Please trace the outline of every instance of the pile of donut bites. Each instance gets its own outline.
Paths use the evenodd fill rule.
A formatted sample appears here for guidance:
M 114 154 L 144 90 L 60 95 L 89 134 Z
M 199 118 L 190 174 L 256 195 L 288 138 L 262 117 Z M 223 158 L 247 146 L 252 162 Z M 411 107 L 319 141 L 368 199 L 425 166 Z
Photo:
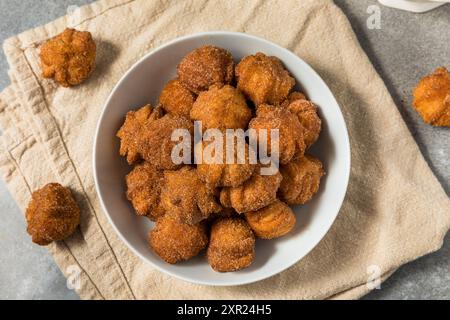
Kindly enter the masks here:
M 149 245 L 160 258 L 171 264 L 190 259 L 206 249 L 207 260 L 214 270 L 220 272 L 236 271 L 250 266 L 255 257 L 255 238 L 272 239 L 286 235 L 295 227 L 296 217 L 289 206 L 305 204 L 318 192 L 321 177 L 325 174 L 320 160 L 304 153 L 318 140 L 321 129 L 321 121 L 317 113 L 317 107 L 300 92 L 292 92 L 296 82 L 278 58 L 259 53 L 245 57 L 236 66 L 231 53 L 224 49 L 209 45 L 194 50 L 182 59 L 177 68 L 177 78 L 169 81 L 162 91 L 157 107 L 147 105 L 135 111 L 128 112 L 123 125 L 116 135 L 120 138 L 120 153 L 133 168 L 126 178 L 127 196 L 138 215 L 147 217 L 156 222 L 148 237 Z M 193 165 L 175 165 L 170 154 L 177 142 L 172 141 L 171 136 L 174 129 L 185 129 L 194 134 L 194 121 L 201 121 L 203 129 L 218 129 L 223 132 L 227 129 L 279 130 L 278 149 L 280 168 L 272 175 L 261 175 L 262 164 L 249 161 L 252 150 L 246 143 L 244 164 L 204 163 Z M 204 140 L 193 148 L 206 147 Z

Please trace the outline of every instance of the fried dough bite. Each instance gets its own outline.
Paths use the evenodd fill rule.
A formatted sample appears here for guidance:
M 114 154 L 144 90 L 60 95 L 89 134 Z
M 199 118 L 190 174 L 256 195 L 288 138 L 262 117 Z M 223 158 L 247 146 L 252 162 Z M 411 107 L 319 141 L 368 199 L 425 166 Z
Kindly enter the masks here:
M 126 177 L 127 192 L 126 194 L 128 199 L 132 204 L 137 214 L 141 216 L 146 216 L 153 221 L 164 214 L 160 201 L 161 187 L 164 175 L 163 171 L 159 170 L 154 166 L 148 162 L 144 162 L 136 166 Z
M 67 28 L 60 34 L 43 44 L 40 51 L 41 66 L 44 78 L 52 78 L 63 87 L 70 87 L 78 85 L 85 81 L 95 68 L 96 56 L 96 45 L 90 32 L 83 32 Z
M 282 179 L 282 177 L 279 171 L 272 175 L 261 175 L 258 168 L 249 180 L 248 180 L 241 186 L 233 188 L 222 188 L 220 195 L 220 201 L 223 206 L 229 208 L 234 208 L 238 213 L 242 213 L 259 210 L 260 209 L 267 206 L 275 201 L 277 197 L 277 192 L 280 186 Z
M 287 98 L 289 93 L 295 84 L 295 80 L 283 66 L 281 62 L 278 58 L 266 55 L 261 52 L 256 54 L 243 58 L 236 68 L 237 88 L 243 92 L 256 106 L 263 104 L 279 105 Z
M 118 132 L 117 137 L 121 139 L 120 150 L 120 155 L 126 157 L 128 163 L 131 165 L 140 160 L 141 158 L 138 148 L 139 144 L 139 140 L 143 131 L 147 124 L 162 117 L 162 109 L 158 107 L 154 109 L 151 105 L 147 105 L 135 111 L 131 111 L 127 113 L 124 123 Z
M 251 177 L 256 168 L 256 155 L 253 150 L 249 148 L 248 144 L 244 142 L 241 146 L 235 139 L 233 149 L 232 151 L 230 147 L 230 152 L 233 152 L 232 161 L 227 161 L 227 146 L 226 139 L 223 139 L 222 149 L 219 146 L 217 151 L 214 143 L 205 141 L 197 143 L 195 150 L 197 155 L 202 155 L 202 161 L 197 166 L 197 170 L 200 177 L 206 184 L 212 187 L 236 187 L 241 185 Z M 252 158 L 255 160 L 253 164 Z M 241 148 L 243 150 L 237 150 Z
M 431 74 L 422 79 L 414 90 L 413 95 L 413 105 L 426 123 L 436 126 L 450 126 L 450 75 L 448 71 L 445 67 L 440 67 Z
M 181 142 L 177 141 L 172 141 L 172 134 L 177 130 L 187 130 L 192 137 L 194 128 L 193 123 L 187 118 L 180 116 L 174 116 L 170 114 L 166 114 L 161 118 L 148 123 L 141 132 L 141 137 L 139 138 L 138 151 L 142 158 L 147 161 L 156 166 L 158 169 L 171 170 L 181 167 L 181 165 L 173 162 L 172 155 L 172 151 L 175 146 Z
M 178 79 L 173 79 L 167 83 L 161 93 L 159 100 L 163 107 L 166 112 L 175 115 L 184 116 L 189 118 L 191 109 L 192 109 L 195 99 L 196 98 L 194 94 L 184 87 Z
M 210 242 L 207 251 L 208 262 L 215 271 L 220 272 L 230 272 L 240 270 L 250 266 L 254 259 L 255 251 L 255 238 L 253 232 L 245 221 L 240 218 L 223 218 L 215 221 L 211 229 Z
M 307 149 L 308 148 L 313 145 L 318 139 L 321 131 L 321 127 L 322 123 L 320 118 L 317 112 L 317 108 L 314 103 L 311 102 L 304 99 L 297 99 L 288 105 L 287 109 L 298 117 L 298 119 L 303 128 L 304 141 Z
M 276 201 L 268 206 L 256 211 L 245 213 L 246 220 L 257 237 L 264 239 L 274 239 L 285 235 L 292 230 L 296 223 L 296 218 L 293 212 L 289 206 L 283 202 L 277 199 Z
M 306 96 L 302 93 L 298 91 L 294 91 L 289 94 L 286 100 L 283 101 L 280 106 L 284 108 L 286 108 L 292 103 L 295 101 L 300 100 L 307 100 Z
M 221 130 L 230 129 L 245 129 L 252 117 L 251 109 L 249 108 L 243 95 L 238 90 L 231 86 L 226 85 L 222 87 L 214 86 L 209 90 L 201 93 L 200 94 L 194 104 L 190 114 L 192 120 L 202 121 L 202 125 L 204 129 L 217 129 Z
M 164 184 L 161 195 L 161 199 L 162 205 L 166 212 L 174 216 L 181 222 L 192 225 L 206 219 L 213 213 L 221 212 L 222 208 L 215 200 L 215 190 L 208 187 L 203 183 L 199 177 L 197 170 L 191 167 L 186 166 L 177 171 L 165 171 L 164 176 Z
M 80 210 L 73 197 L 70 190 L 57 183 L 51 183 L 34 192 L 26 210 L 26 219 L 28 224 L 27 231 L 32 237 L 32 241 L 38 245 L 45 246 L 55 241 L 64 240 L 73 234 L 80 222 Z
M 302 157 L 306 148 L 303 133 L 303 128 L 299 121 L 297 116 L 284 108 L 278 106 L 276 107 L 268 105 L 260 105 L 257 110 L 257 116 L 250 121 L 249 128 L 255 130 L 258 138 L 261 135 L 260 130 L 267 132 L 267 153 L 273 156 L 271 148 L 271 130 L 275 129 L 279 129 L 278 150 L 279 160 L 281 164 L 285 164 L 295 157 Z M 277 145 L 275 140 L 275 145 Z
M 208 238 L 206 225 L 203 223 L 192 225 L 185 224 L 173 218 L 170 214 L 167 214 L 157 219 L 155 227 L 149 233 L 148 241 L 150 246 L 158 256 L 168 263 L 173 264 L 181 261 L 190 259 L 198 255 L 201 251 L 207 247 L 208 243 Z
M 307 100 L 306 95 L 298 91 L 294 91 L 289 94 L 287 100 L 291 103 L 297 100 Z
M 209 45 L 207 45 L 194 50 L 185 57 L 183 59 L 177 67 L 179 79 L 187 89 L 197 94 L 208 89 L 214 85 L 219 85 L 230 84 L 234 77 L 234 62 L 231 53 L 224 49 Z
M 283 177 L 279 191 L 280 199 L 287 203 L 289 205 L 299 205 L 304 204 L 310 200 L 318 192 L 321 178 L 325 175 L 322 163 L 317 159 L 309 155 L 304 155 L 306 156 L 296 159 L 295 159 L 286 165 L 280 167 L 280 171 Z

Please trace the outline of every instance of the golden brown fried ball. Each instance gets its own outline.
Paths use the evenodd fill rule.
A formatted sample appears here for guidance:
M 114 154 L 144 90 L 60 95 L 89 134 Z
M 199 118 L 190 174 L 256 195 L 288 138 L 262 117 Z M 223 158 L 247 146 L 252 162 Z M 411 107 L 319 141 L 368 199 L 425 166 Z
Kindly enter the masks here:
M 276 172 L 276 174 L 270 175 L 261 175 L 258 168 L 249 180 L 248 180 L 241 186 L 233 188 L 223 188 L 220 194 L 220 201 L 223 206 L 229 208 L 234 208 L 239 213 L 243 213 L 258 210 L 272 203 L 276 200 L 278 190 L 280 186 L 282 178 L 280 172 Z
M 307 149 L 311 146 L 318 140 L 321 130 L 321 120 L 317 112 L 317 107 L 311 102 L 304 99 L 298 99 L 289 104 L 287 108 L 290 112 L 296 115 L 303 128 L 304 141 Z
M 245 216 L 249 225 L 257 237 L 264 239 L 274 239 L 285 235 L 293 229 L 296 223 L 296 218 L 290 207 L 286 204 L 277 199 L 276 201 L 268 206 L 256 211 L 246 213 Z
M 41 48 L 40 54 L 41 64 L 44 78 L 52 78 L 63 87 L 71 87 L 80 84 L 87 79 L 95 68 L 96 52 L 96 45 L 90 33 L 78 31 L 74 29 L 66 29 L 64 32 L 46 42 Z
M 280 105 L 287 97 L 289 93 L 295 84 L 295 80 L 283 66 L 280 60 L 275 57 L 267 56 L 262 53 L 256 53 L 258 54 L 245 57 L 236 67 L 237 87 L 240 90 L 257 106 L 264 104 Z
M 191 52 L 182 60 L 178 66 L 178 76 L 183 85 L 191 91 L 198 94 L 202 91 L 208 90 L 211 86 L 229 84 L 232 82 L 234 75 L 234 62 L 231 53 L 224 49 L 209 45 L 198 48 Z
M 223 218 L 215 221 L 211 228 L 210 243 L 207 250 L 207 254 L 208 262 L 215 271 L 222 272 L 230 272 L 240 270 L 250 266 L 254 259 L 255 251 L 255 238 L 253 232 L 245 221 L 239 218 Z
M 133 164 L 141 159 L 139 151 L 140 138 L 147 125 L 151 122 L 162 117 L 162 108 L 157 108 L 153 109 L 149 104 L 135 111 L 131 111 L 127 113 L 124 124 L 120 129 L 117 134 L 121 141 L 120 148 L 120 155 L 126 157 L 129 164 Z
M 439 67 L 434 73 L 423 78 L 414 90 L 413 94 L 414 98 L 413 105 L 426 123 L 436 126 L 450 126 L 450 76 L 448 70 L 444 67 Z
M 256 155 L 244 141 L 242 147 L 234 139 L 234 146 L 233 159 L 227 163 L 227 145 L 225 137 L 223 140 L 222 149 L 216 150 L 213 143 L 203 142 L 199 142 L 196 146 L 196 153 L 202 155 L 202 162 L 197 165 L 198 174 L 205 183 L 212 187 L 236 187 L 241 185 L 251 177 L 256 168 Z M 253 162 L 250 154 L 252 154 L 255 161 Z M 207 148 L 211 148 L 212 148 L 209 153 Z M 242 148 L 242 150 L 237 149 Z
M 159 256 L 168 263 L 174 264 L 180 261 L 187 260 L 198 255 L 208 244 L 207 228 L 205 224 L 201 223 L 194 225 L 185 224 L 173 218 L 170 214 L 167 214 L 157 220 L 155 228 L 149 232 L 149 245 L 155 252 Z
M 126 176 L 127 192 L 126 194 L 128 199 L 132 204 L 138 215 L 148 217 L 152 220 L 155 220 L 159 217 L 164 214 L 160 201 L 161 187 L 164 175 L 163 172 L 148 162 L 144 162 L 138 165 Z
M 295 101 L 300 100 L 307 100 L 306 96 L 302 93 L 297 91 L 294 91 L 289 94 L 286 100 L 283 101 L 280 106 L 284 108 L 286 108 L 292 103 Z
M 73 234 L 80 222 L 80 210 L 75 201 L 69 189 L 64 187 L 57 183 L 51 183 L 34 192 L 31 200 L 26 211 L 26 218 L 28 225 L 27 231 L 32 237 L 32 241 L 37 244 L 43 246 L 47 245 L 54 241 L 58 241 L 63 240 Z
M 138 145 L 138 151 L 142 158 L 154 165 L 159 169 L 170 170 L 178 168 L 182 165 L 174 163 L 172 156 L 172 149 L 181 142 L 178 141 L 172 141 L 172 134 L 177 130 L 187 130 L 192 137 L 194 128 L 192 122 L 187 118 L 180 116 L 174 116 L 170 114 L 166 114 L 162 118 L 149 122 L 141 132 Z
M 195 224 L 209 217 L 212 213 L 216 213 L 222 210 L 221 206 L 215 201 L 215 190 L 207 187 L 201 180 L 196 169 L 186 166 L 177 171 L 165 171 L 164 175 L 165 179 L 161 195 L 161 199 L 162 205 L 168 214 L 173 215 L 182 222 L 188 224 Z
M 257 110 L 257 116 L 250 121 L 249 128 L 256 130 L 257 138 L 260 134 L 260 130 L 266 130 L 267 134 L 267 151 L 270 155 L 272 151 L 271 145 L 270 130 L 277 129 L 279 130 L 278 148 L 279 160 L 281 164 L 285 164 L 295 157 L 302 157 L 306 148 L 303 133 L 303 128 L 299 121 L 297 116 L 284 108 L 267 105 L 260 105 Z
M 288 100 L 290 104 L 291 103 L 297 100 L 307 100 L 306 95 L 298 91 L 293 91 L 295 92 L 292 92 L 288 95 L 287 102 Z
M 159 100 L 163 107 L 166 112 L 175 115 L 184 116 L 189 118 L 191 109 L 192 109 L 195 99 L 196 98 L 194 94 L 184 87 L 178 79 L 175 79 L 168 82 L 164 88 L 160 96 Z
M 289 205 L 299 205 L 304 204 L 310 200 L 318 192 L 321 179 L 325 174 L 322 164 L 319 160 L 309 155 L 304 155 L 306 156 L 294 160 L 287 165 L 281 166 L 280 170 L 283 177 L 279 191 L 280 199 L 287 203 Z
M 221 130 L 230 129 L 245 129 L 252 117 L 251 109 L 249 108 L 243 95 L 238 90 L 231 86 L 227 85 L 222 87 L 212 86 L 210 90 L 200 93 L 191 111 L 190 115 L 192 120 L 202 121 L 202 125 L 204 129 L 217 129 Z

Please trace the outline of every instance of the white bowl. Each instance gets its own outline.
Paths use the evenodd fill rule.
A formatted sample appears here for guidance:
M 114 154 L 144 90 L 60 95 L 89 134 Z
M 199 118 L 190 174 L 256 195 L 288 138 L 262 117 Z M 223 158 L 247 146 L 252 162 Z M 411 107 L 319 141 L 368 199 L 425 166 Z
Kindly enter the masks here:
M 135 254 L 161 271 L 183 280 L 199 284 L 221 286 L 239 285 L 255 282 L 272 276 L 291 266 L 307 255 L 319 242 L 329 230 L 339 211 L 345 195 L 349 178 L 350 166 L 350 146 L 346 126 L 338 104 L 326 84 L 310 66 L 291 52 L 269 41 L 246 34 L 227 32 L 207 32 L 179 38 L 164 45 L 146 55 L 125 74 L 113 90 L 107 101 L 99 121 L 94 144 L 93 167 L 96 187 L 103 209 L 117 233 Z M 319 106 L 323 125 L 323 131 L 319 140 L 311 152 L 323 161 L 327 174 L 322 183 L 319 192 L 309 204 L 295 209 L 298 221 L 292 233 L 280 239 L 268 241 L 258 240 L 256 246 L 256 259 L 248 269 L 230 273 L 218 273 L 213 271 L 208 264 L 204 254 L 189 261 L 173 265 L 167 264 L 148 248 L 147 235 L 152 226 L 152 222 L 145 218 L 137 217 L 125 196 L 124 177 L 131 169 L 119 155 L 119 141 L 115 135 L 122 124 L 126 113 L 147 103 L 156 103 L 164 84 L 176 75 L 176 66 L 185 55 L 196 48 L 206 44 L 211 44 L 228 49 L 237 61 L 246 56 L 260 51 L 280 58 L 298 82 L 298 88 L 305 92 L 309 98 Z

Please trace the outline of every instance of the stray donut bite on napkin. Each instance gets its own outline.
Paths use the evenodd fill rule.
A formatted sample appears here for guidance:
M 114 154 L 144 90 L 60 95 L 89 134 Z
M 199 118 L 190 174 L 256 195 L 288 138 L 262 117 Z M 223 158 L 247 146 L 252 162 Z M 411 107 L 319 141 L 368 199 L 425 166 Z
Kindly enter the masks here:
M 44 43 L 41 48 L 40 55 L 42 69 L 44 78 L 52 78 L 63 87 L 70 87 L 78 85 L 85 81 L 90 75 L 95 68 L 96 54 L 96 45 L 92 37 L 91 33 L 78 31 L 74 29 L 67 28 L 60 34 Z
M 34 192 L 31 200 L 26 211 L 26 219 L 28 224 L 27 231 L 32 237 L 32 241 L 38 245 L 45 246 L 55 241 L 64 240 L 73 234 L 80 222 L 80 210 L 75 201 L 69 189 L 57 183 L 51 183 Z

